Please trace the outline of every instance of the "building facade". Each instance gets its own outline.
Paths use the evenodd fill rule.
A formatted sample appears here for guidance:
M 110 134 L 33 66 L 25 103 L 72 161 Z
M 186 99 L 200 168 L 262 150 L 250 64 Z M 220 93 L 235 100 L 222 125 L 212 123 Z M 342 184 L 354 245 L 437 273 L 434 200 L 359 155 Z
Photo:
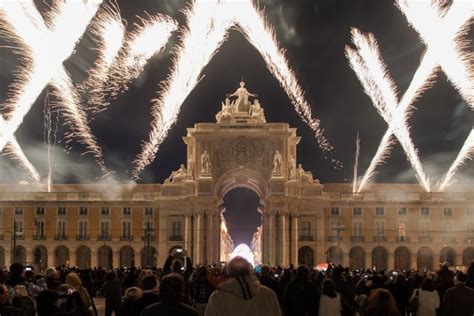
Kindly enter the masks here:
M 218 123 L 200 123 L 189 129 L 183 140 L 187 147 L 186 162 L 162 184 L 95 184 L 53 185 L 51 192 L 45 192 L 43 186 L 31 184 L 0 185 L 0 266 L 8 266 L 12 261 L 30 263 L 42 268 L 67 264 L 81 268 L 98 266 L 105 267 L 162 265 L 168 255 L 181 251 L 192 257 L 194 263 L 208 264 L 225 260 L 233 245 L 222 220 L 223 198 L 232 189 L 242 187 L 252 190 L 259 196 L 262 221 L 252 245 L 259 259 L 265 263 L 285 266 L 302 262 L 312 265 L 329 261 L 342 264 L 355 269 L 373 267 L 407 269 L 436 268 L 439 263 L 447 261 L 452 265 L 467 265 L 474 257 L 474 185 L 457 185 L 447 193 L 436 192 L 428 193 L 416 184 L 373 184 L 360 194 L 353 194 L 351 184 L 322 184 L 298 164 L 296 147 L 300 139 L 293 128 L 284 123 L 266 123 L 263 110 L 257 102 L 249 105 L 248 112 L 238 111 L 236 104 L 226 100 L 216 118 Z

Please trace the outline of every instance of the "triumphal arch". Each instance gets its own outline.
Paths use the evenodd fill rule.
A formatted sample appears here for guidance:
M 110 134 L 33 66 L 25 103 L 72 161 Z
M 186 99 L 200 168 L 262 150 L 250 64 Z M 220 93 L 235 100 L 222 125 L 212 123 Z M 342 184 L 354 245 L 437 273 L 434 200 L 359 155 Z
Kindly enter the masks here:
M 329 205 L 322 196 L 322 186 L 312 173 L 304 170 L 301 164 L 297 164 L 297 152 L 296 147 L 300 139 L 293 128 L 286 123 L 266 123 L 264 111 L 257 98 L 249 100 L 254 94 L 249 93 L 241 81 L 240 88 L 222 102 L 222 110 L 217 114 L 215 123 L 200 123 L 187 130 L 187 134 L 183 139 L 187 147 L 187 166 L 183 165 L 168 178 L 162 188 L 164 195 L 169 195 L 171 200 L 178 198 L 186 198 L 191 191 L 195 194 L 189 200 L 190 206 L 184 211 L 179 203 L 171 203 L 174 209 L 161 213 L 171 216 L 179 216 L 185 213 L 185 238 L 183 248 L 189 252 L 196 262 L 209 262 L 226 261 L 234 245 L 227 232 L 223 215 L 223 197 L 232 189 L 242 187 L 253 190 L 260 199 L 259 211 L 262 217 L 262 225 L 256 232 L 251 246 L 257 261 L 285 265 L 298 263 L 299 217 L 311 214 L 314 230 L 320 232 L 320 240 L 324 239 L 323 209 Z M 311 236 L 315 241 L 318 236 Z

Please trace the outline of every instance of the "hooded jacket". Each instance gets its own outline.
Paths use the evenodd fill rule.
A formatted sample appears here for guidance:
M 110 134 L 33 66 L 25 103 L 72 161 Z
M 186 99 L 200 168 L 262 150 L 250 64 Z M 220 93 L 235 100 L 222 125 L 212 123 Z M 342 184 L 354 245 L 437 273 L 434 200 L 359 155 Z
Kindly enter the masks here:
M 230 279 L 220 284 L 210 298 L 205 311 L 205 316 L 216 316 L 220 315 L 231 316 L 280 316 L 281 312 L 276 294 L 270 289 L 260 284 L 257 278 L 250 276 L 238 276 L 240 277 Z

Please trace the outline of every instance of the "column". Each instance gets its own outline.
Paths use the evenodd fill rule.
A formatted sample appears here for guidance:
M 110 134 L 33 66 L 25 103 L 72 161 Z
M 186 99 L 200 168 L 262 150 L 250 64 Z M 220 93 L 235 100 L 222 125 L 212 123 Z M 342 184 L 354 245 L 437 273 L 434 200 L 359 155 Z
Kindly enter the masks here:
M 48 267 L 52 267 L 56 266 L 55 260 L 54 249 L 48 249 L 47 252 L 47 265 Z
M 142 258 L 141 251 L 134 251 L 134 259 L 135 267 L 141 267 L 142 265 Z
M 76 248 L 72 247 L 68 247 L 69 251 L 69 266 L 72 267 L 76 266 L 77 265 L 77 261 Z
M 364 249 L 365 251 L 365 269 L 370 268 L 372 268 L 372 253 L 366 249 Z
M 186 213 L 185 218 L 184 238 L 184 246 L 185 250 L 188 254 L 190 257 L 191 253 L 191 215 Z
M 120 252 L 113 251 L 113 267 L 116 268 L 120 267 Z
M 167 247 L 168 236 L 167 221 L 167 216 L 165 215 L 160 215 L 158 219 L 158 233 L 155 232 L 155 237 L 159 238 L 158 239 L 157 241 L 158 245 L 158 253 L 157 264 L 159 265 L 163 265 L 169 254 L 169 250 Z
M 299 234 L 298 221 L 298 217 L 296 214 L 292 214 L 292 262 L 291 262 L 296 268 L 298 265 L 298 246 Z
M 275 265 L 276 244 L 275 239 L 276 241 L 275 222 L 275 217 L 276 217 L 274 213 L 270 213 L 269 216 L 269 244 L 268 242 L 269 248 L 269 260 L 268 260 L 271 265 Z
M 90 265 L 91 263 L 91 268 L 97 267 L 98 265 L 98 252 L 96 248 L 91 248 L 90 258 L 91 260 Z M 76 254 L 76 261 L 77 259 L 77 252 Z
M 281 229 L 281 246 L 280 244 L 281 250 L 281 260 L 280 264 L 283 266 L 287 266 L 288 264 L 288 249 L 287 228 L 287 217 L 286 213 L 282 213 L 281 215 L 280 213 Z
M 194 236 L 195 234 L 194 241 L 194 264 L 198 264 L 201 263 L 201 251 L 202 247 L 201 243 L 202 229 L 201 220 L 202 222 L 202 215 L 198 213 L 194 217 L 194 227 L 195 225 L 194 232 Z
M 394 253 L 392 252 L 388 252 L 388 269 L 394 269 Z
M 213 263 L 212 262 L 214 258 L 214 252 L 213 254 L 214 246 L 213 248 L 214 242 L 214 230 L 213 215 L 209 213 L 207 215 L 207 225 L 206 236 L 207 240 L 206 251 L 206 260 L 207 264 Z

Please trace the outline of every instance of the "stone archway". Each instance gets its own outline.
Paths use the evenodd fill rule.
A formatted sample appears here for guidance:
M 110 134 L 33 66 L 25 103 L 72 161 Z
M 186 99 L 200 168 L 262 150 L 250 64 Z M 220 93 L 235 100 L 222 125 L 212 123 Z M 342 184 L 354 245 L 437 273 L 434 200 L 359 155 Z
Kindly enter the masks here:
M 456 264 L 456 251 L 451 247 L 445 247 L 441 249 L 440 254 L 440 261 L 441 263 L 448 262 L 449 266 L 455 266 Z
M 314 267 L 315 263 L 314 262 L 314 251 L 311 247 L 307 246 L 304 246 L 300 248 L 298 252 L 298 262 L 302 264 L 306 264 L 307 266 L 311 268 Z
M 377 270 L 387 270 L 388 268 L 388 252 L 386 248 L 382 246 L 378 246 L 373 249 L 372 254 L 372 265 L 376 267 Z
M 17 263 L 21 263 L 25 264 L 26 262 L 26 249 L 24 246 L 20 245 L 16 245 L 14 253 L 14 262 Z
M 434 257 L 433 252 L 430 247 L 424 246 L 419 249 L 417 253 L 417 266 L 418 270 L 427 269 L 432 269 L 433 267 L 433 263 Z
M 120 250 L 119 254 L 120 256 L 120 267 L 134 267 L 135 265 L 135 256 L 134 249 L 130 246 L 126 245 L 128 246 L 123 246 Z
M 3 246 L 0 246 L 0 267 L 5 267 L 5 250 Z
M 362 247 L 358 246 L 357 246 L 350 248 L 349 257 L 349 266 L 351 270 L 362 269 L 366 268 L 365 267 L 365 251 Z
M 157 252 L 155 248 L 151 246 L 148 248 L 147 246 L 141 249 L 141 261 L 142 267 L 156 267 L 157 265 Z
M 113 266 L 113 252 L 111 248 L 108 246 L 104 245 L 99 248 L 97 253 L 98 257 L 98 266 L 104 268 L 109 268 Z
M 91 268 L 91 252 L 90 248 L 84 245 L 81 246 L 76 249 L 76 262 L 79 269 L 84 269 Z
M 69 264 L 69 259 L 70 253 L 69 255 L 69 250 L 66 246 L 62 245 L 60 245 L 54 250 L 55 260 L 55 267 L 62 266 Z
M 33 250 L 33 263 L 37 266 L 40 271 L 42 271 L 46 270 L 48 266 L 48 262 L 47 249 L 45 246 L 39 245 L 40 246 L 36 246 Z
M 408 248 L 404 246 L 400 246 L 395 250 L 394 255 L 394 267 L 395 269 L 404 270 L 409 270 L 411 267 L 411 253 L 409 249 Z
M 342 264 L 343 253 L 341 249 L 340 249 L 336 246 L 331 246 L 327 251 L 327 259 L 328 263 Z
M 470 266 L 473 261 L 474 263 L 474 247 L 468 247 L 464 249 L 463 254 L 463 265 L 468 267 L 469 266 Z

